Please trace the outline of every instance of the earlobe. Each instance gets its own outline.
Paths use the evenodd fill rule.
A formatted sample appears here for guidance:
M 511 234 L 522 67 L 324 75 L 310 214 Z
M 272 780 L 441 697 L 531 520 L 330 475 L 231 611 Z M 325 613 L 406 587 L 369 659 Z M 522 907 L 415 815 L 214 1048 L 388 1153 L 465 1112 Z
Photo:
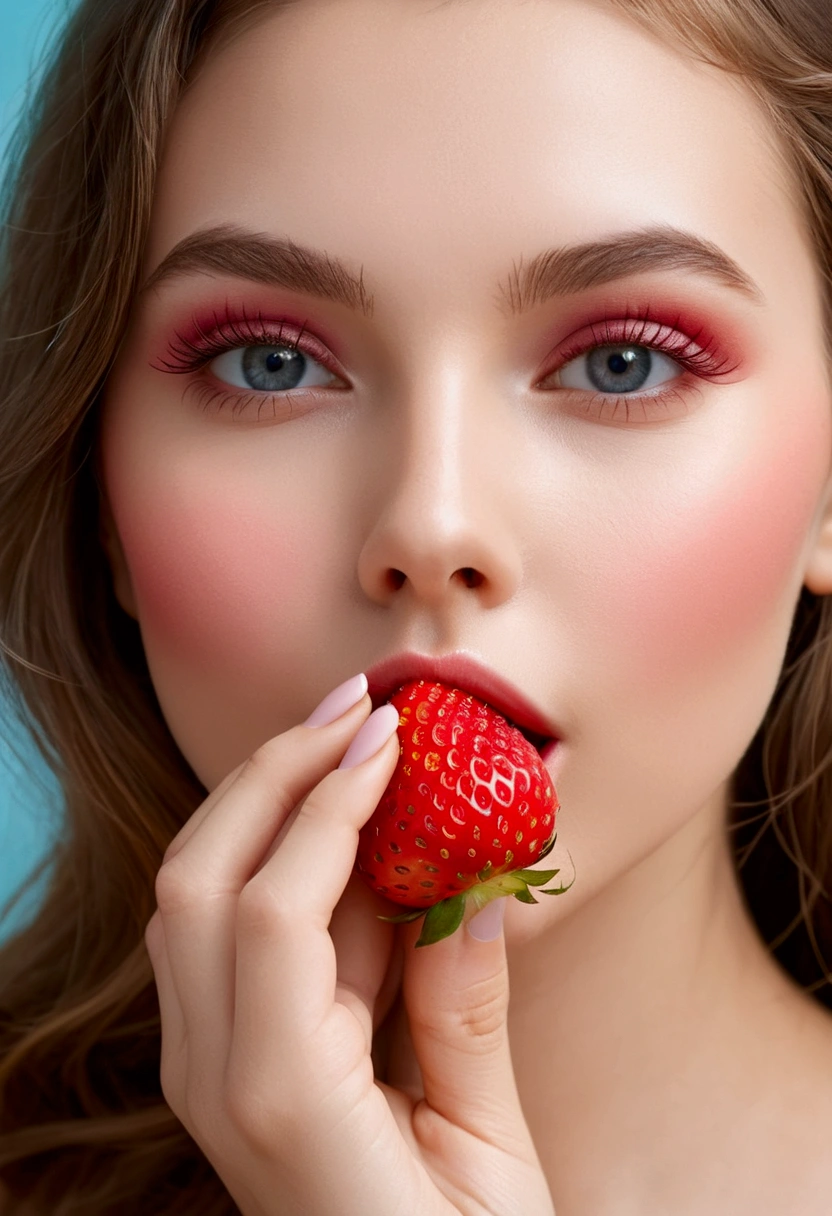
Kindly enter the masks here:
M 100 542 L 108 558 L 109 562 L 114 593 L 118 602 L 124 611 L 134 619 L 138 619 L 133 588 L 123 549 L 112 514 L 106 501 L 101 502 L 101 520 L 99 534 Z
M 817 526 L 813 545 L 810 551 L 804 577 L 804 584 L 814 595 L 823 596 L 832 594 L 832 482 L 827 487 L 827 491 L 823 509 Z

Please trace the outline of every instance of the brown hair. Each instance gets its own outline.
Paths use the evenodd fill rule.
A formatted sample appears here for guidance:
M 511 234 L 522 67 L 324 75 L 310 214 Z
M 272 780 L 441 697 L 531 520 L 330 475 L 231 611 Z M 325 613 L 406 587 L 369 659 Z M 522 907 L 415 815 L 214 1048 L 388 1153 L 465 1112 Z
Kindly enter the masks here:
M 39 914 L 0 950 L 0 1176 L 8 1189 L 2 1216 L 126 1213 L 234 1213 L 236 1208 L 213 1169 L 164 1102 L 159 1082 L 160 1022 L 155 983 L 142 936 L 155 907 L 154 881 L 168 843 L 206 795 L 166 728 L 146 666 L 137 625 L 116 603 L 100 541 L 101 517 L 95 450 L 99 397 L 127 323 L 150 213 L 158 153 L 168 120 L 201 55 L 269 0 L 83 0 L 58 42 L 30 117 L 17 133 L 7 179 L 0 265 L 0 644 L 10 673 L 9 690 L 65 795 L 67 828 L 49 860 L 53 873 Z M 780 683 L 761 727 L 736 773 L 733 826 L 742 885 L 761 933 L 795 980 L 832 1009 L 832 697 L 832 605 L 803 590 Z M 832 26 L 824 0 L 608 0 L 666 39 L 679 40 L 692 54 L 739 76 L 763 104 L 798 185 L 825 292 L 827 331 L 832 351 Z

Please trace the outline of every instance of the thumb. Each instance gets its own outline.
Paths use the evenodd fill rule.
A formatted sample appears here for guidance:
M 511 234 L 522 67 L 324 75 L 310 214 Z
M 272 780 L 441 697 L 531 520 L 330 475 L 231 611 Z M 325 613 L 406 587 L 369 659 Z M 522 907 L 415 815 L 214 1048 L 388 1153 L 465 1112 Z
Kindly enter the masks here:
M 492 901 L 451 935 L 419 950 L 414 947 L 420 924 L 405 926 L 403 993 L 415 1055 L 421 1070 L 425 1100 L 431 1108 L 453 1124 L 527 1162 L 537 1158 L 519 1100 L 510 1051 L 508 1032 L 509 979 L 502 923 L 507 898 L 503 896 Z

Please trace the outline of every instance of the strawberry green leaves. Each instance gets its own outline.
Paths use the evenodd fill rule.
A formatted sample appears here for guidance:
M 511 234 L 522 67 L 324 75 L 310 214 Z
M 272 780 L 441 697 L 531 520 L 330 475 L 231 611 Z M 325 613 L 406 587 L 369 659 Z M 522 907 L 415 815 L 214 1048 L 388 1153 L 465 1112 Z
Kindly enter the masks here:
M 559 869 L 549 870 L 520 869 L 489 878 L 490 864 L 476 876 L 482 881 L 466 889 L 464 893 L 444 899 L 427 910 L 418 909 L 392 916 L 380 916 L 379 919 L 398 924 L 412 922 L 424 916 L 422 933 L 416 943 L 417 947 L 434 943 L 455 932 L 462 921 L 466 904 L 470 900 L 478 911 L 494 898 L 512 896 L 521 902 L 529 904 L 539 903 L 528 887 L 541 888 L 559 873 Z M 569 884 L 541 890 L 539 894 L 561 894 L 570 889 L 575 878 Z M 557 836 L 553 836 L 541 857 L 547 855 L 554 846 Z

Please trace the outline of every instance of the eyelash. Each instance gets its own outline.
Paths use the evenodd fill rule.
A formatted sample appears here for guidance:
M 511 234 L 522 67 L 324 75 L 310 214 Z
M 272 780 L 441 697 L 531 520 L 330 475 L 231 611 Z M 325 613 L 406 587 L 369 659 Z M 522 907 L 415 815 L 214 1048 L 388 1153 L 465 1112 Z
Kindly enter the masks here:
M 543 377 L 543 382 L 557 374 L 574 360 L 598 347 L 611 346 L 615 347 L 638 346 L 667 355 L 698 380 L 711 379 L 731 373 L 739 365 L 720 353 L 713 338 L 700 339 L 703 333 L 702 327 L 691 337 L 678 330 L 683 321 L 679 314 L 671 325 L 652 319 L 649 306 L 641 313 L 636 312 L 627 317 L 606 317 L 588 327 L 591 337 L 580 337 L 571 340 L 557 352 L 557 365 Z M 581 411 L 606 421 L 618 421 L 618 410 L 623 409 L 626 423 L 631 421 L 630 410 L 633 405 L 640 406 L 644 412 L 643 420 L 649 420 L 648 411 L 670 413 L 680 404 L 685 404 L 693 386 L 679 387 L 678 379 L 644 392 L 611 394 L 563 386 L 558 391 L 581 395 Z
M 167 357 L 154 366 L 158 369 L 175 374 L 186 374 L 198 371 L 215 358 L 237 348 L 256 346 L 278 346 L 305 354 L 319 363 L 334 376 L 339 375 L 327 350 L 314 336 L 305 332 L 305 321 L 298 328 L 295 323 L 280 321 L 276 328 L 259 313 L 254 320 L 243 310 L 239 317 L 231 315 L 227 304 L 224 319 L 213 313 L 214 326 L 207 334 L 196 318 L 192 321 L 193 337 L 176 331 L 168 348 Z M 199 392 L 201 399 L 200 407 L 204 412 L 213 407 L 218 412 L 230 405 L 233 414 L 241 413 L 252 403 L 257 403 L 258 409 L 281 394 L 260 392 L 243 393 L 216 389 L 206 383 L 191 386 Z M 285 399 L 319 395 L 318 389 L 313 387 L 282 394 Z M 286 325 L 290 325 L 290 333 L 283 332 Z
M 280 321 L 275 329 L 259 312 L 254 320 L 243 311 L 239 317 L 231 315 L 227 305 L 224 319 L 213 314 L 214 327 L 207 333 L 194 318 L 192 337 L 176 331 L 165 358 L 153 367 L 174 374 L 194 373 L 219 356 L 233 349 L 262 345 L 282 347 L 308 355 L 334 376 L 339 375 L 326 348 L 305 330 L 305 322 L 298 328 L 294 323 Z M 735 369 L 728 358 L 720 355 L 712 338 L 700 344 L 701 329 L 691 338 L 679 331 L 680 315 L 671 326 L 651 318 L 649 306 L 642 314 L 635 313 L 627 317 L 606 317 L 588 327 L 591 337 L 574 339 L 557 353 L 557 364 L 542 379 L 550 379 L 574 360 L 600 346 L 638 346 L 667 355 L 697 379 L 711 379 Z M 558 385 L 558 391 L 581 397 L 581 411 L 604 421 L 615 421 L 622 406 L 628 423 L 632 404 L 641 405 L 647 418 L 647 408 L 668 413 L 687 396 L 674 379 L 668 389 L 661 386 L 642 393 L 605 393 Z M 205 383 L 192 385 L 201 395 L 201 410 L 230 408 L 233 414 L 241 413 L 254 402 L 260 407 L 280 396 L 291 404 L 292 399 L 320 396 L 320 388 L 330 393 L 329 385 L 272 393 L 261 392 L 242 393 L 216 389 Z M 283 332 L 288 323 L 291 333 Z

